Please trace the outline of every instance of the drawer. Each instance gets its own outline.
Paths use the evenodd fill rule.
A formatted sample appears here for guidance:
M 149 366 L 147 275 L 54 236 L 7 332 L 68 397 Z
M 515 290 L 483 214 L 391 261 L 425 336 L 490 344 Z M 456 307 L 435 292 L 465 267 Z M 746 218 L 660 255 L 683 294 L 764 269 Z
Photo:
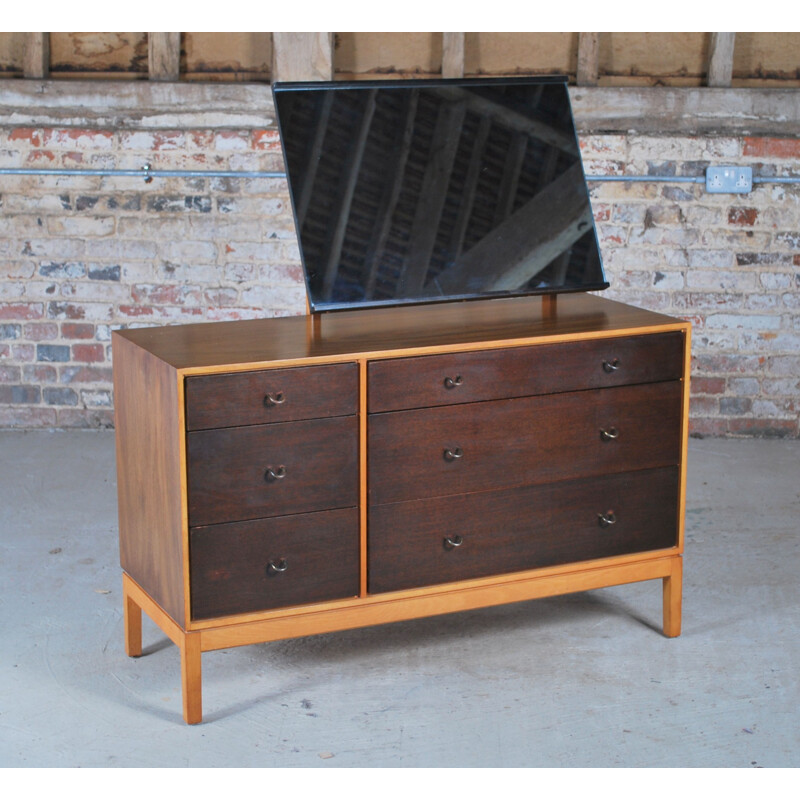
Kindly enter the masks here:
M 658 383 L 370 415 L 368 426 L 369 503 L 374 504 L 473 492 L 678 464 L 681 451 L 681 381 Z
M 193 526 L 354 506 L 358 499 L 358 430 L 355 416 L 191 432 L 187 436 L 187 471 L 189 524 Z
M 186 425 L 188 430 L 207 429 L 352 415 L 358 411 L 358 372 L 356 363 L 328 365 L 190 377 L 186 378 Z
M 677 545 L 679 482 L 677 466 L 590 479 L 499 491 L 383 505 L 369 510 L 368 588 L 371 593 L 391 591 L 670 547 Z
M 684 338 L 681 332 L 610 338 L 555 344 L 374 361 L 368 366 L 368 411 L 375 412 L 462 403 L 678 379 L 682 378 Z
M 358 514 L 356 508 L 330 511 L 195 528 L 190 533 L 190 569 L 192 618 L 199 619 L 337 599 L 358 595 L 360 562 L 359 549 Z

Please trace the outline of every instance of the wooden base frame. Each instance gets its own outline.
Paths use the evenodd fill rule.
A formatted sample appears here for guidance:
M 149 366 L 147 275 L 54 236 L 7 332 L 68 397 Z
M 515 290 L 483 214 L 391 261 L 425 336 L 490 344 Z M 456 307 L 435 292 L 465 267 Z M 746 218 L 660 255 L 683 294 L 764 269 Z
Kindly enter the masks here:
M 202 629 L 184 630 L 128 574 L 123 574 L 124 616 L 126 653 L 135 658 L 142 654 L 142 610 L 180 650 L 183 706 L 183 718 L 188 725 L 202 723 L 202 652 L 317 634 L 559 595 L 660 578 L 663 582 L 663 634 L 668 637 L 679 636 L 681 627 L 682 556 L 666 552 L 646 559 L 624 560 L 620 563 L 592 562 L 560 569 L 551 568 L 510 575 L 500 582 L 496 577 L 489 581 L 475 580 L 411 591 L 390 593 L 345 601 L 284 609 L 266 618 L 231 622 L 226 619 L 207 621 Z

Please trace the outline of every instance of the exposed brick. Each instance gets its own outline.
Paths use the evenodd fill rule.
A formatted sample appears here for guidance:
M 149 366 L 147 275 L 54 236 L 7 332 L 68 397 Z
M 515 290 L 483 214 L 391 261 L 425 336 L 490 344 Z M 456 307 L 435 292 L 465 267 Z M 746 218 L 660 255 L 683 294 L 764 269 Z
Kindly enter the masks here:
M 44 323 L 30 323 L 25 325 L 24 331 L 25 338 L 32 341 L 39 341 L 54 340 L 58 338 L 59 332 L 58 325 L 54 323 L 42 322 Z
M 7 340 L 20 338 L 22 331 L 21 325 L 17 324 L 0 324 L 0 339 L 4 339 Z
M 10 385 L 0 384 L 0 403 L 9 404 L 36 404 L 40 402 L 41 396 L 41 391 L 39 386 L 25 385 Z
M 787 139 L 781 138 L 757 137 L 745 137 L 743 143 L 743 155 L 749 157 L 791 159 L 800 159 L 800 141 L 796 138 Z
M 72 346 L 72 361 L 86 363 L 101 362 L 105 360 L 104 352 L 104 348 L 102 344 L 81 344 Z
M 44 306 L 40 303 L 0 303 L 0 320 L 16 319 L 23 320 L 41 319 L 44 312 Z
M 70 347 L 65 345 L 40 344 L 36 346 L 36 360 L 47 362 L 68 362 L 70 359 Z
M 86 270 L 84 264 L 77 262 L 44 262 L 40 264 L 39 271 L 40 275 L 56 279 L 66 279 L 79 278 L 85 275 Z
M 121 268 L 118 264 L 111 266 L 94 266 L 89 269 L 88 273 L 88 277 L 93 280 L 114 281 L 120 281 L 121 275 Z
M 728 211 L 728 223 L 733 225 L 742 226 L 753 226 L 758 218 L 759 213 L 757 208 L 731 207 Z
M 71 388 L 61 387 L 49 387 L 44 389 L 43 396 L 44 402 L 49 405 L 64 406 L 76 406 L 79 400 L 77 392 Z
M 64 322 L 61 326 L 61 334 L 64 339 L 92 339 L 95 335 L 95 326 L 89 323 L 76 323 Z

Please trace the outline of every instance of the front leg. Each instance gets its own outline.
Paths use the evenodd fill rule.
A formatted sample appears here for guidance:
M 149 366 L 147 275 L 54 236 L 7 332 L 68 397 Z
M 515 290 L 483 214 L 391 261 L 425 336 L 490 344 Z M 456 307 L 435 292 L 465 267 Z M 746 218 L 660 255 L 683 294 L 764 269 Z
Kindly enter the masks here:
M 673 559 L 671 575 L 663 578 L 663 632 L 666 637 L 676 637 L 680 635 L 681 631 L 682 601 L 682 557 L 678 556 Z
M 186 633 L 180 646 L 183 707 L 183 714 L 186 724 L 196 724 L 202 722 L 201 638 L 199 633 Z

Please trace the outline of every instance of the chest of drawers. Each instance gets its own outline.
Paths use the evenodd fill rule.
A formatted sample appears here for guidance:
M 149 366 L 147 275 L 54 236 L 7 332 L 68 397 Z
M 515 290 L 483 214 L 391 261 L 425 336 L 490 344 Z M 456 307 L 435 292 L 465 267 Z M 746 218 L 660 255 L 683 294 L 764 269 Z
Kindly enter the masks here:
M 569 295 L 554 302 L 523 298 L 307 317 L 116 331 L 113 338 L 121 560 L 123 571 L 126 650 L 141 655 L 141 612 L 145 611 L 180 648 L 185 721 L 201 721 L 201 654 L 206 651 L 658 578 L 663 579 L 665 635 L 679 635 L 688 394 L 689 325 L 681 321 L 589 295 Z

